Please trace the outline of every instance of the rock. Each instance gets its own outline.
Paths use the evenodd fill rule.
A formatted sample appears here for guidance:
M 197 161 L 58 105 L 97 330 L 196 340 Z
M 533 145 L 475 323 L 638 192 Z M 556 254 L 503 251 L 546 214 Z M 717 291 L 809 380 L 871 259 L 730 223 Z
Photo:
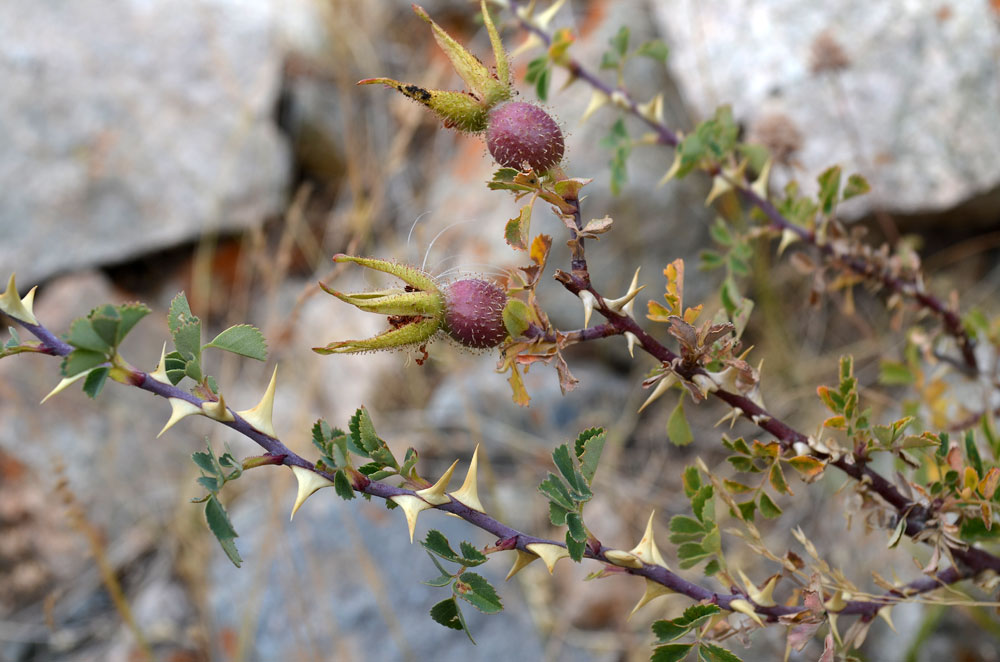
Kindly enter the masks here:
M 119 262 L 148 251 L 173 245 L 210 231 L 248 227 L 283 209 L 290 164 L 287 150 L 271 119 L 279 89 L 282 54 L 274 35 L 275 9 L 270 1 L 236 3 L 208 0 L 182 5 L 161 0 L 140 3 L 112 0 L 64 5 L 23 1 L 0 5 L 0 78 L 5 82 L 0 104 L 0 188 L 5 192 L 0 204 L 0 264 L 5 272 L 15 270 L 26 285 L 63 272 L 99 264 Z
M 753 135 L 774 134 L 775 124 L 788 123 L 779 144 L 797 132 L 802 140 L 793 158 L 794 169 L 780 169 L 774 182 L 780 186 L 791 176 L 814 189 L 816 176 L 831 164 L 840 164 L 846 173 L 860 172 L 870 180 L 873 190 L 847 212 L 856 216 L 880 209 L 904 214 L 950 208 L 1000 184 L 1000 133 L 995 129 L 1000 110 L 996 48 L 997 15 L 989 3 L 915 3 L 898 0 L 873 5 L 860 0 L 832 3 L 784 0 L 762 3 L 716 0 L 657 5 L 655 17 L 671 48 L 669 63 L 683 94 L 698 116 L 709 117 L 720 104 L 732 104 L 735 116 Z

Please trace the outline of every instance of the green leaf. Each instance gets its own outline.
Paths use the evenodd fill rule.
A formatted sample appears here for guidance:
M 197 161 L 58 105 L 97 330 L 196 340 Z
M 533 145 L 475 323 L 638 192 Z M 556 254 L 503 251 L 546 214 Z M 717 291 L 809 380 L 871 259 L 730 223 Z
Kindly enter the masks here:
M 707 551 L 699 543 L 690 542 L 679 545 L 677 551 L 677 556 L 680 568 L 684 569 L 688 569 L 694 566 L 712 556 L 712 553 Z
M 691 497 L 691 503 L 693 512 L 696 518 L 702 522 L 714 522 L 714 503 L 712 499 L 714 492 L 713 486 L 708 484 L 699 488 L 697 492 Z
M 612 51 L 605 51 L 602 56 L 599 68 L 603 70 L 606 69 L 616 69 L 621 65 L 621 61 L 617 55 Z
M 580 542 L 585 542 L 588 537 L 587 532 L 580 514 L 576 512 L 569 512 L 566 517 L 566 523 L 568 527 L 568 531 L 573 540 Z
M 691 443 L 694 438 L 690 427 L 684 414 L 683 396 L 678 399 L 677 404 L 670 416 L 667 423 L 667 433 L 668 437 L 673 444 L 679 446 L 683 446 Z
M 708 662 L 742 662 L 740 658 L 728 650 L 713 644 L 702 641 L 699 644 L 699 659 Z
M 775 462 L 772 466 L 769 475 L 769 481 L 773 488 L 779 493 L 790 495 L 792 495 L 792 492 L 788 486 L 779 462 Z
M 732 245 L 733 241 L 732 235 L 726 222 L 721 218 L 717 218 L 710 228 L 710 235 L 715 242 L 726 247 Z
M 219 475 L 219 469 L 216 463 L 210 447 L 208 451 L 199 451 L 192 454 L 192 459 L 197 466 L 205 473 L 212 476 Z
M 235 545 L 234 540 L 238 536 L 226 512 L 217 497 L 213 494 L 207 499 L 205 509 L 206 520 L 210 529 L 217 539 L 231 562 L 237 567 L 241 566 L 242 560 Z
M 766 492 L 762 492 L 759 499 L 759 509 L 762 516 L 768 519 L 773 519 L 779 517 L 783 512 L 773 501 L 767 494 Z
M 481 612 L 488 614 L 499 613 L 503 608 L 502 603 L 493 586 L 482 576 L 472 572 L 463 572 L 457 579 L 454 586 L 455 594 L 468 602 Z
M 430 530 L 421 545 L 429 551 L 445 560 L 467 567 L 474 567 L 486 562 L 486 556 L 470 544 L 463 542 L 460 547 L 463 551 L 464 556 L 457 553 L 451 548 L 447 539 L 440 531 Z
M 606 431 L 602 428 L 590 428 L 579 435 L 574 446 L 576 455 L 580 465 L 580 470 L 588 485 L 591 485 L 599 463 L 606 439 Z
M 683 515 L 674 515 L 670 521 L 670 529 L 672 533 L 681 534 L 698 534 L 700 538 L 706 531 L 703 524 L 697 520 Z
M 200 319 L 192 314 L 185 295 L 182 291 L 172 300 L 168 314 L 168 325 L 177 351 L 186 361 L 195 363 L 200 373 L 201 325 Z M 187 373 L 191 376 L 191 369 Z
M 755 518 L 755 514 L 757 506 L 755 500 L 752 499 L 748 501 L 736 504 L 740 512 L 740 516 L 746 521 L 753 523 Z
M 512 338 L 517 338 L 524 334 L 530 326 L 533 315 L 528 305 L 524 302 L 515 298 L 509 298 L 503 310 L 502 315 L 505 328 Z
M 818 196 L 820 206 L 824 214 L 829 215 L 833 210 L 836 204 L 840 186 L 841 176 L 841 169 L 839 165 L 834 165 L 822 172 L 817 178 L 820 188 Z
M 586 541 L 580 541 L 574 540 L 573 536 L 567 531 L 565 542 L 571 559 L 578 563 L 582 560 L 586 547 Z
M 853 174 L 849 176 L 843 192 L 843 200 L 847 200 L 854 197 L 868 193 L 870 190 L 870 185 L 864 177 L 858 174 Z
M 443 587 L 451 584 L 455 577 L 455 576 L 447 571 L 433 555 L 428 552 L 428 555 L 440 573 L 438 577 L 422 582 L 423 584 L 438 587 Z
M 576 509 L 576 503 L 572 498 L 566 488 L 556 475 L 550 472 L 545 480 L 539 485 L 538 489 L 553 503 L 568 511 L 572 511 Z
M 653 651 L 651 658 L 651 662 L 679 662 L 687 657 L 694 644 L 670 644 L 656 647 Z
M 713 615 L 721 612 L 720 606 L 709 604 L 696 604 L 688 607 L 680 617 L 670 620 L 661 620 L 653 623 L 652 629 L 660 644 L 672 641 L 682 636 L 692 629 L 699 626 Z
M 975 435 L 973 430 L 967 430 L 965 437 L 966 456 L 970 464 L 980 478 L 984 476 L 983 465 L 982 460 L 975 442 Z
M 462 541 L 460 544 L 460 549 L 465 562 L 462 564 L 471 567 L 486 562 L 487 558 L 480 550 L 467 541 Z
M 669 54 L 669 48 L 663 41 L 656 39 L 642 43 L 635 51 L 635 55 L 647 57 L 657 60 L 661 62 L 666 62 Z
M 582 497 L 590 495 L 590 491 L 586 481 L 577 469 L 570 455 L 568 445 L 562 444 L 555 449 L 552 455 L 554 463 L 565 481 L 574 492 L 574 500 L 579 502 L 582 498 L 575 498 L 578 496 Z
M 334 478 L 334 486 L 336 494 L 346 501 L 355 498 L 355 493 L 351 483 L 343 469 L 335 471 Z
M 108 358 L 104 353 L 82 349 L 75 349 L 62 361 L 61 370 L 64 377 L 72 377 L 107 362 Z
M 697 467 L 692 465 L 685 467 L 682 476 L 682 482 L 685 494 L 689 499 L 695 495 L 701 487 L 701 480 Z
M 111 345 L 102 338 L 93 327 L 92 319 L 84 318 L 78 318 L 72 322 L 68 333 L 65 337 L 66 341 L 75 348 L 89 351 L 106 355 L 111 351 Z
M 106 367 L 99 367 L 91 371 L 84 379 L 83 391 L 91 398 L 96 398 L 102 389 L 111 368 Z
M 617 52 L 619 56 L 624 57 L 628 51 L 628 47 L 630 32 L 628 26 L 622 26 L 614 36 L 610 39 L 610 43 L 613 49 Z
M 256 327 L 246 324 L 233 326 L 223 331 L 210 342 L 204 345 L 203 349 L 211 347 L 262 361 L 266 360 L 267 354 L 267 346 L 262 333 Z
M 464 622 L 460 615 L 455 598 L 451 597 L 441 601 L 433 606 L 430 611 L 430 615 L 434 621 L 448 628 L 459 630 L 465 629 Z
M 118 306 L 117 310 L 120 317 L 115 345 L 118 346 L 121 342 L 140 320 L 151 312 L 150 308 L 144 304 L 140 303 L 131 303 Z

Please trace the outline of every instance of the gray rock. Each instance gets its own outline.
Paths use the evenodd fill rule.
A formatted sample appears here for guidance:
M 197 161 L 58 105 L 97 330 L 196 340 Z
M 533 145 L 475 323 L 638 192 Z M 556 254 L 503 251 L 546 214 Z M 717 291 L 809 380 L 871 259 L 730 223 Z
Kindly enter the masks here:
M 25 284 L 78 268 L 113 262 L 190 239 L 208 231 L 246 227 L 283 208 L 290 168 L 288 152 L 271 119 L 279 88 L 282 56 L 274 33 L 275 9 L 270 2 L 235 3 L 211 0 L 180 5 L 162 0 L 139 2 L 110 0 L 82 3 L 20 1 L 0 5 L 0 149 L 0 264 L 5 272 L 15 269 Z
M 786 0 L 752 4 L 735 0 L 714 0 L 707 2 L 659 3 L 654 14 L 671 47 L 670 66 L 690 106 L 702 117 L 710 116 L 718 104 L 732 104 L 736 118 L 753 133 L 778 116 L 786 116 L 802 138 L 793 173 L 784 169 L 776 178 L 779 185 L 791 175 L 810 186 L 819 172 L 838 162 L 846 172 L 860 172 L 871 180 L 873 191 L 847 212 L 858 214 L 880 209 L 902 213 L 947 209 L 1000 184 L 1000 133 L 995 129 L 1000 110 L 1000 74 L 996 52 L 996 17 L 987 2 L 916 3 L 897 0 L 874 5 L 858 0 L 832 3 Z

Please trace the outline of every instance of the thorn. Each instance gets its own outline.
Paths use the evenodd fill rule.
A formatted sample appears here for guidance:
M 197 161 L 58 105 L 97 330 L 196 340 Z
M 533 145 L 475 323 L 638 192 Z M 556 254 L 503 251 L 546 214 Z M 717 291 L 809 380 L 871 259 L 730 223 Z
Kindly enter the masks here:
M 11 273 L 6 290 L 0 296 L 0 310 L 15 319 L 35 325 L 39 324 L 33 313 L 33 299 L 37 286 L 32 288 L 25 297 L 19 299 L 15 279 L 15 274 Z
M 449 493 L 455 500 L 472 509 L 485 513 L 485 510 L 479 500 L 477 482 L 478 458 L 479 445 L 477 444 L 464 482 L 461 488 L 457 492 Z
M 565 3 L 565 0 L 557 0 L 538 16 L 535 22 L 536 26 L 546 31 L 554 17 Z
M 659 123 L 663 123 L 663 96 L 660 92 L 648 102 L 644 104 L 639 104 L 637 107 L 642 116 L 651 121 Z
M 768 197 L 768 189 L 769 177 L 773 163 L 773 158 L 769 157 L 765 163 L 757 179 L 752 183 L 751 188 L 758 196 L 766 200 Z
M 643 567 L 642 560 L 633 552 L 621 550 L 610 550 L 605 553 L 605 557 L 616 566 L 634 568 L 639 568 Z
M 581 124 L 585 122 L 599 109 L 609 102 L 609 97 L 601 91 L 595 89 L 590 99 L 589 103 L 580 120 Z
M 658 597 L 672 593 L 672 590 L 648 578 L 645 578 L 645 589 L 644 593 L 628 616 L 628 620 L 642 607 Z
M 638 543 L 630 552 L 646 563 L 660 566 L 669 569 L 662 556 L 655 542 L 655 535 L 653 529 L 655 510 L 650 515 L 644 534 Z
M 658 188 L 664 185 L 676 176 L 679 171 L 681 164 L 681 159 L 680 150 L 676 150 L 674 160 L 670 168 L 660 181 L 658 182 L 657 187 Z M 680 139 L 682 135 L 678 134 L 678 138 Z
M 165 356 L 166 342 L 164 342 L 161 352 L 161 356 L 157 365 L 153 372 L 149 373 L 149 377 L 163 384 L 171 384 L 165 372 Z
M 626 331 L 624 335 L 627 341 L 628 346 L 628 350 L 631 358 L 634 358 L 634 349 L 635 345 L 638 340 L 637 336 L 630 331 Z
M 584 329 L 588 328 L 596 301 L 596 297 L 588 290 L 581 290 L 578 295 L 583 304 L 584 310 Z
M 526 545 L 526 549 L 541 558 L 545 564 L 551 575 L 556 564 L 560 560 L 569 556 L 569 551 L 564 547 L 549 543 L 533 543 Z
M 739 575 L 750 598 L 757 604 L 764 607 L 771 607 L 777 604 L 773 598 L 773 591 L 780 576 L 777 574 L 771 576 L 765 584 L 763 588 L 759 588 L 744 574 L 742 570 L 738 570 Z
M 431 505 L 441 505 L 450 501 L 445 491 L 459 460 L 456 460 L 433 486 L 415 492 L 414 493 Z
M 263 396 L 258 404 L 251 409 L 238 412 L 237 413 L 257 430 L 271 437 L 276 437 L 272 421 L 272 417 L 274 398 L 276 387 L 276 380 L 277 366 L 275 366 L 270 382 Z
M 833 596 L 824 603 L 824 607 L 831 612 L 841 612 L 847 605 L 847 604 L 844 598 L 844 593 L 842 590 L 838 590 Z
M 630 101 L 628 95 L 621 90 L 614 90 L 610 96 L 610 99 L 613 104 L 624 110 L 630 110 Z
M 207 401 L 201 406 L 205 416 L 221 422 L 231 422 L 236 419 L 227 407 L 224 398 L 220 392 L 218 402 Z
M 721 175 L 717 175 L 713 177 L 711 189 L 705 201 L 705 206 L 709 206 L 718 197 L 728 192 L 733 190 L 733 186 Z
M 390 497 L 390 499 L 399 505 L 402 509 L 405 515 L 409 532 L 410 542 L 412 545 L 414 538 L 414 532 L 417 519 L 420 512 L 433 507 L 431 504 L 416 496 L 404 494 Z
M 530 33 L 521 44 L 514 49 L 510 54 L 510 60 L 516 60 L 521 55 L 534 49 L 544 45 L 544 43 L 540 37 L 534 33 Z
M 800 236 L 790 228 L 786 228 L 782 230 L 780 243 L 778 247 L 777 254 L 780 257 L 790 244 L 800 240 Z
M 297 481 L 298 487 L 297 496 L 289 520 L 293 519 L 295 514 L 308 497 L 320 489 L 333 486 L 333 482 L 314 472 L 299 466 L 291 466 L 291 469 Z
M 653 402 L 661 397 L 673 384 L 677 382 L 677 378 L 675 373 L 671 372 L 660 380 L 658 381 L 656 386 L 651 394 L 636 413 L 640 413 Z
M 703 398 L 705 398 L 709 392 L 717 391 L 719 387 L 710 376 L 703 374 L 697 374 L 692 377 L 691 381 L 699 388 Z
M 507 581 L 521 570 L 539 557 L 537 555 L 520 550 L 516 550 L 516 557 L 514 563 L 505 579 Z
M 896 628 L 895 628 L 891 618 L 891 613 L 892 605 L 887 605 L 879 609 L 877 615 L 886 621 L 886 622 L 893 631 L 896 632 Z
M 50 398 L 64 390 L 69 386 L 87 375 L 94 370 L 102 366 L 96 366 L 96 367 L 82 372 L 70 377 L 64 378 L 41 400 L 40 404 L 44 404 Z
M 631 315 L 634 307 L 634 300 L 636 296 L 645 286 L 637 286 L 638 276 L 641 267 L 637 268 L 626 294 L 619 298 L 615 299 L 605 299 L 605 303 L 610 309 Z
M 735 599 L 730 602 L 729 607 L 732 611 L 738 612 L 748 616 L 758 624 L 759 626 L 764 627 L 763 622 L 750 603 L 743 599 Z
M 165 432 L 179 421 L 188 416 L 195 415 L 204 415 L 205 413 L 202 408 L 185 400 L 175 397 L 168 398 L 172 408 L 172 412 L 168 421 L 156 437 L 159 438 Z
M 732 409 L 715 423 L 714 427 L 717 427 L 728 419 L 730 422 L 730 429 L 732 429 L 738 419 L 743 413 L 742 409 L 738 407 L 733 407 Z

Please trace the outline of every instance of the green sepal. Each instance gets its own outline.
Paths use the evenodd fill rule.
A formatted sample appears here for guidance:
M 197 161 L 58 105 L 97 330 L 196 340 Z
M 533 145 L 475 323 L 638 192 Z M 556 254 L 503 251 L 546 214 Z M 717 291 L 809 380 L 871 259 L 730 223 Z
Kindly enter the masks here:
M 340 353 L 357 353 L 398 348 L 421 344 L 431 339 L 441 326 L 441 320 L 434 318 L 424 318 L 418 321 L 406 324 L 399 328 L 388 330 L 372 338 L 361 340 L 353 340 L 333 342 L 324 347 L 316 347 L 312 348 L 314 352 L 325 355 Z

